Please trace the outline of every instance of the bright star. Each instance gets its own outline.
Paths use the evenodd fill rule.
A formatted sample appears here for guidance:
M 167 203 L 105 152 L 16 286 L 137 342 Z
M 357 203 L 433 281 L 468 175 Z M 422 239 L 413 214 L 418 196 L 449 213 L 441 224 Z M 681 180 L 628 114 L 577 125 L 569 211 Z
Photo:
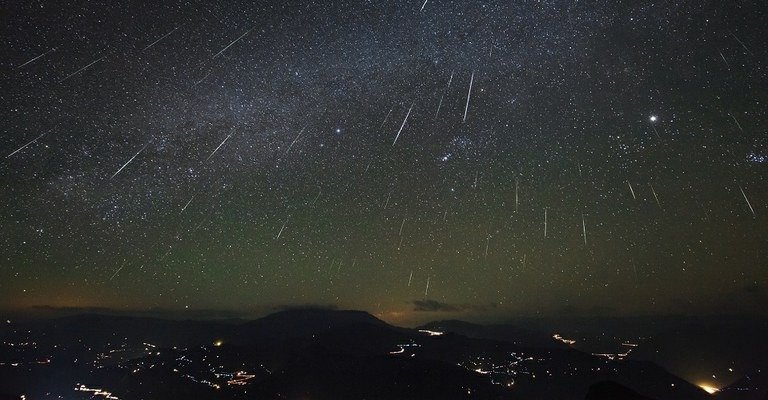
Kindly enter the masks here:
M 656 122 L 658 119 L 659 118 L 655 115 L 651 115 L 649 119 L 651 123 L 652 122 Z

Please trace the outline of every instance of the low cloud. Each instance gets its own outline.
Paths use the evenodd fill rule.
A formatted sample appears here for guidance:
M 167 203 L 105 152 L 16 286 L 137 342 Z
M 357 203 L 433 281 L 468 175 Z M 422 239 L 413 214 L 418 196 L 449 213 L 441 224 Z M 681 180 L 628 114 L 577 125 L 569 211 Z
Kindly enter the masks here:
M 454 304 L 441 302 L 434 300 L 414 300 L 412 303 L 414 307 L 413 311 L 420 312 L 464 312 L 471 311 L 482 312 L 496 307 L 492 304 L 487 305 L 465 304 Z
M 313 304 L 286 304 L 276 305 L 274 308 L 275 311 L 283 311 L 306 310 L 323 310 L 327 311 L 338 310 L 338 306 L 334 304 Z

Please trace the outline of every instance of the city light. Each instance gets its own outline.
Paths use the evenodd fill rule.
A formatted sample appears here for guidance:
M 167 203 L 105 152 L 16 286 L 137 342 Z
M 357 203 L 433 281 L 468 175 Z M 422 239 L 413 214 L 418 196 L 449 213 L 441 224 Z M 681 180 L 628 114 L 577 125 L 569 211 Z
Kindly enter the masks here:
M 719 390 L 719 388 L 712 386 L 708 384 L 699 384 L 698 386 L 705 391 L 710 394 L 714 394 L 718 392 Z

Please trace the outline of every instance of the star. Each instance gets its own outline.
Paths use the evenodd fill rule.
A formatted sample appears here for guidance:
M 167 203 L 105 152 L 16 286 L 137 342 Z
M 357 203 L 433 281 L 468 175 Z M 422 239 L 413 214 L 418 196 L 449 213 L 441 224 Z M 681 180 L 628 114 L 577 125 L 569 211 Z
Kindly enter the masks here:
M 685 284 L 687 300 L 697 310 L 721 276 L 734 275 L 720 294 L 741 293 L 764 274 L 760 238 L 768 237 L 764 203 L 768 142 L 760 135 L 768 119 L 759 102 L 758 57 L 749 55 L 767 30 L 755 15 L 713 1 L 704 6 L 685 3 L 669 14 L 660 5 L 553 6 L 546 2 L 405 2 L 306 2 L 300 8 L 268 6 L 267 2 L 211 2 L 227 10 L 216 23 L 195 16 L 199 6 L 171 0 L 128 16 L 118 2 L 89 2 L 87 9 L 20 7 L 7 39 L 9 46 L 0 105 L 9 111 L 1 146 L 0 189 L 14 200 L 0 203 L 0 303 L 105 307 L 250 310 L 255 304 L 331 303 L 346 308 L 399 311 L 420 294 L 391 276 L 431 277 L 430 292 L 457 304 L 495 304 L 503 293 L 536 293 L 522 304 L 508 300 L 494 312 L 528 314 L 560 309 L 565 300 L 584 310 L 603 309 L 608 302 L 621 315 L 661 311 L 661 304 L 679 304 L 677 286 Z M 402 251 L 394 253 L 389 219 L 405 222 Z M 494 236 L 483 262 L 447 253 L 446 248 L 483 254 L 491 231 Z M 682 281 L 677 264 L 696 263 L 701 274 Z M 698 25 L 713 14 L 735 26 Z M 702 32 L 678 43 L 675 32 Z M 274 29 L 263 28 L 253 15 L 263 15 Z M 547 209 L 547 240 L 540 234 Z M 676 29 L 657 29 L 659 21 Z M 29 298 L 14 298 L 24 288 Z M 436 226 L 431 215 L 443 214 Z

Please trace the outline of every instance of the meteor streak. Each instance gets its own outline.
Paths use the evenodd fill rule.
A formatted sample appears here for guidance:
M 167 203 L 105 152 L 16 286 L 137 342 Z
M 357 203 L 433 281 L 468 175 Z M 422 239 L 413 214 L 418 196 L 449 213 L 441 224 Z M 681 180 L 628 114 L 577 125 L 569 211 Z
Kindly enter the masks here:
M 132 157 L 124 164 L 108 179 L 112 179 L 117 175 L 129 164 L 150 144 L 148 143 L 147 143 Z
M 463 120 L 464 123 L 466 121 L 468 109 L 470 101 L 470 99 L 472 88 L 474 77 L 474 70 L 472 73 L 468 91 Z
M 410 114 L 415 103 L 413 103 L 409 109 L 399 130 L 392 144 L 393 147 L 396 143 L 405 125 Z

